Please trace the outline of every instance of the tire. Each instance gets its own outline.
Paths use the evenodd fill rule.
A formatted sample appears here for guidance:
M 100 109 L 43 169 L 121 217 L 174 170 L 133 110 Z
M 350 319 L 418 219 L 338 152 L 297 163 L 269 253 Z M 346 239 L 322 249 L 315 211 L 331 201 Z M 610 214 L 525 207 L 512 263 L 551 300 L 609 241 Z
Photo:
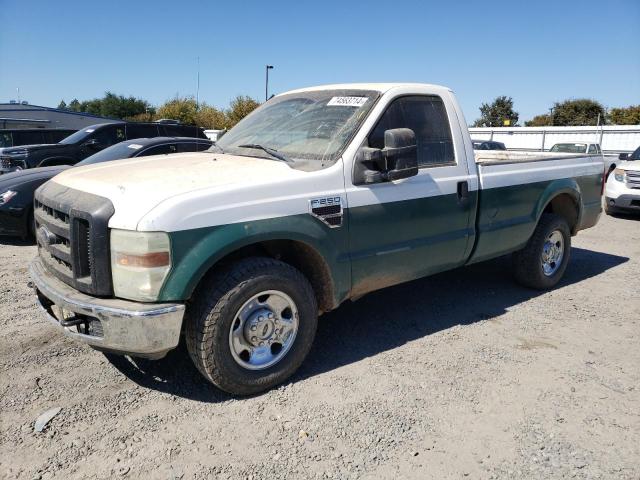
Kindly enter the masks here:
M 534 232 L 524 248 L 514 253 L 512 257 L 514 276 L 517 282 L 524 286 L 535 289 L 544 290 L 554 287 L 561 279 L 566 269 L 570 257 L 571 241 L 570 229 L 567 221 L 561 216 L 554 214 L 543 214 L 538 223 Z M 555 245 L 555 250 L 550 250 L 557 253 L 558 243 L 562 243 L 562 257 L 556 262 L 546 262 L 546 274 L 544 261 L 545 245 L 549 239 L 549 246 Z M 548 258 L 554 257 L 550 254 Z
M 250 257 L 213 272 L 203 280 L 187 310 L 185 333 L 187 348 L 194 364 L 205 378 L 222 390 L 234 395 L 251 395 L 268 389 L 286 380 L 298 369 L 310 351 L 316 332 L 318 309 L 315 295 L 309 282 L 299 271 L 287 264 L 270 258 Z M 238 351 L 250 341 L 257 338 L 250 332 L 255 326 L 262 334 L 269 330 L 277 336 L 263 337 L 268 347 L 251 344 L 248 351 Z M 282 340 L 279 352 L 277 343 L 270 344 L 284 329 L 279 329 L 286 321 L 289 326 L 296 322 L 296 333 L 286 341 Z M 268 304 L 260 302 L 280 303 L 280 307 L 271 309 L 275 315 L 275 320 L 266 320 L 267 315 L 261 316 Z M 280 354 L 280 359 L 273 364 L 265 363 L 264 358 L 276 359 Z M 251 312 L 252 307 L 254 312 L 241 319 L 240 312 Z M 292 304 L 291 308 L 282 310 L 288 299 Z

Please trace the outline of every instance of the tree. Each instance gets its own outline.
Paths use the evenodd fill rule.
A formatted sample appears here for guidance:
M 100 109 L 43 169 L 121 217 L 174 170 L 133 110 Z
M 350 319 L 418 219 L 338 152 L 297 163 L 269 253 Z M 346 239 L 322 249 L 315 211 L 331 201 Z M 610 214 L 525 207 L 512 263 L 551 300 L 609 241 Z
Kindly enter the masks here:
M 197 105 L 195 99 L 192 97 L 182 97 L 176 96 L 175 98 L 168 101 L 158 108 L 156 114 L 157 119 L 164 118 L 177 120 L 184 124 L 195 125 L 196 123 Z
M 552 125 L 557 126 L 585 126 L 590 125 L 594 126 L 598 124 L 598 117 L 601 125 L 605 124 L 605 112 L 604 108 L 599 102 L 589 99 L 577 99 L 573 100 L 566 100 L 561 103 L 555 102 L 551 115 Z
M 519 115 L 513 108 L 513 101 L 511 97 L 503 96 L 499 96 L 491 104 L 483 103 L 480 108 L 481 116 L 474 124 L 475 127 L 500 127 L 505 126 L 505 121 L 508 121 L 508 126 L 517 126 Z
M 203 104 L 198 110 L 195 117 L 197 126 L 207 129 L 223 129 L 227 128 L 227 119 L 224 112 L 206 104 Z
M 225 112 L 227 122 L 226 124 L 226 128 L 231 128 L 260 105 L 257 101 L 247 96 L 239 95 L 232 100 L 229 108 Z
M 546 114 L 536 116 L 531 120 L 524 122 L 527 127 L 551 126 L 552 124 L 551 116 Z
M 61 100 L 57 108 L 60 109 L 64 110 L 67 109 L 67 105 L 65 101 L 63 100 Z
M 75 98 L 69 103 L 68 108 L 68 109 L 75 112 L 79 112 L 81 111 L 80 106 L 80 102 Z
M 628 107 L 612 108 L 609 113 L 608 118 L 608 123 L 615 125 L 636 125 L 640 124 L 640 105 L 633 105 Z

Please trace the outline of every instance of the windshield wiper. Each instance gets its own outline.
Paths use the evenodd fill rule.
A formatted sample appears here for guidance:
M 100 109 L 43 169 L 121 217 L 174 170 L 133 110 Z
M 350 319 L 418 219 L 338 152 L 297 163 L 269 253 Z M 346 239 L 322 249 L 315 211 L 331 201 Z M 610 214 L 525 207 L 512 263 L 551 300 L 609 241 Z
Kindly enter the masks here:
M 289 163 L 293 163 L 293 161 L 275 149 L 258 144 L 243 144 L 237 146 L 243 148 L 247 148 L 258 149 L 262 150 L 273 157 L 282 161 Z

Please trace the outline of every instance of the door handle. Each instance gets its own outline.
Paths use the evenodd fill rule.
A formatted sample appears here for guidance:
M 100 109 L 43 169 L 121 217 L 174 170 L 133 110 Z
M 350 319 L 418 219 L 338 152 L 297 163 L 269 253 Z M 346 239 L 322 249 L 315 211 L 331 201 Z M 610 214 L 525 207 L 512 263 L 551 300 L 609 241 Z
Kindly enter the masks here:
M 457 195 L 459 204 L 466 206 L 469 202 L 469 189 L 467 181 L 462 181 L 457 183 Z

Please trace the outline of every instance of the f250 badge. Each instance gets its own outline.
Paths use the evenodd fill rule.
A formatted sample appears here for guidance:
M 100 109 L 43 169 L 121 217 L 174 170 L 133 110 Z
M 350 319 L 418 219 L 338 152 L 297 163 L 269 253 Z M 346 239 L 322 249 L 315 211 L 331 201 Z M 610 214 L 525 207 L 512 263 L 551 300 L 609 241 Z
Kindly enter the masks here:
M 310 209 L 310 213 L 331 228 L 336 228 L 342 225 L 343 212 L 341 198 L 340 196 L 332 196 L 330 197 L 323 197 L 309 200 Z

